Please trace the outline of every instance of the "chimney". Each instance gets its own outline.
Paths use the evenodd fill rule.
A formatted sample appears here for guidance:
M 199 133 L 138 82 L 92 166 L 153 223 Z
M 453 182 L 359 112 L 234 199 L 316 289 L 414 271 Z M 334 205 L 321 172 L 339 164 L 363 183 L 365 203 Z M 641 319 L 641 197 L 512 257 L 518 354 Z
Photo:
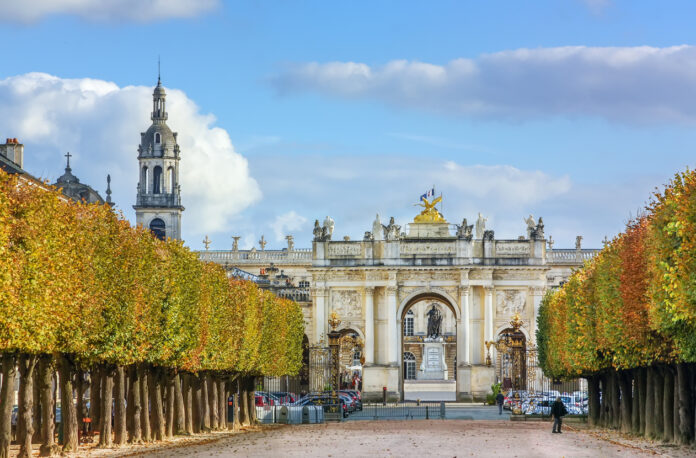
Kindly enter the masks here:
M 7 138 L 5 144 L 0 144 L 0 154 L 16 164 L 19 168 L 23 168 L 23 155 L 24 145 L 20 143 L 16 138 Z

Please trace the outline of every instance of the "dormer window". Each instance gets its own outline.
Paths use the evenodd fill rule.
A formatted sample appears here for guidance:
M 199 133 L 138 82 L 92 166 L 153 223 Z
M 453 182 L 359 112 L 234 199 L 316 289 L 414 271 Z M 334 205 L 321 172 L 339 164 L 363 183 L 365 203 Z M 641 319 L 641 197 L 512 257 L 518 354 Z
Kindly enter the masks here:
M 156 144 L 160 144 L 161 142 L 161 137 L 160 133 L 155 133 L 155 142 Z

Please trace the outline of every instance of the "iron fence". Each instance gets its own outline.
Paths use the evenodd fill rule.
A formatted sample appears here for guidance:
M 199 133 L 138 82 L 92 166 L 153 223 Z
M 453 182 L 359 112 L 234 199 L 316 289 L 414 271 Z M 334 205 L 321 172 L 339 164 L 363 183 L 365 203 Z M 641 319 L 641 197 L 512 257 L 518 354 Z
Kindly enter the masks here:
M 371 420 L 394 419 L 398 420 L 419 419 L 445 419 L 446 415 L 446 406 L 445 402 L 417 402 L 404 401 L 400 402 L 374 403 L 362 405 L 360 410 L 348 411 L 348 420 Z

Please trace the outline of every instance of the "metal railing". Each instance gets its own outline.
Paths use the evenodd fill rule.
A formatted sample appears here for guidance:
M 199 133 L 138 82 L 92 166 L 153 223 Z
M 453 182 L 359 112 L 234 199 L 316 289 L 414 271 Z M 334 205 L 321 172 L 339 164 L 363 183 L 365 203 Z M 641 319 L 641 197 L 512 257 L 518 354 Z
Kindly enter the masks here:
M 349 411 L 348 420 L 369 420 L 392 419 L 398 420 L 417 419 L 446 419 L 446 402 L 425 401 L 403 401 L 398 402 L 377 403 L 363 404 L 361 410 Z

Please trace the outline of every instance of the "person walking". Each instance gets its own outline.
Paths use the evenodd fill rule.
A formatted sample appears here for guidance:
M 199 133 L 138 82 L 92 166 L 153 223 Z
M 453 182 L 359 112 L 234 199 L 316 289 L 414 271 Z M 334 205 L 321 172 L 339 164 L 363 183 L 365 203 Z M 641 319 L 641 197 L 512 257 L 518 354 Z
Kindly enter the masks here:
M 566 415 L 568 412 L 560 397 L 557 397 L 551 408 L 551 413 L 554 419 L 553 428 L 552 433 L 561 433 L 562 417 Z
M 499 415 L 502 415 L 504 400 L 505 399 L 503 394 L 501 393 L 503 392 L 498 392 L 498 393 L 496 396 L 496 402 L 499 408 Z

